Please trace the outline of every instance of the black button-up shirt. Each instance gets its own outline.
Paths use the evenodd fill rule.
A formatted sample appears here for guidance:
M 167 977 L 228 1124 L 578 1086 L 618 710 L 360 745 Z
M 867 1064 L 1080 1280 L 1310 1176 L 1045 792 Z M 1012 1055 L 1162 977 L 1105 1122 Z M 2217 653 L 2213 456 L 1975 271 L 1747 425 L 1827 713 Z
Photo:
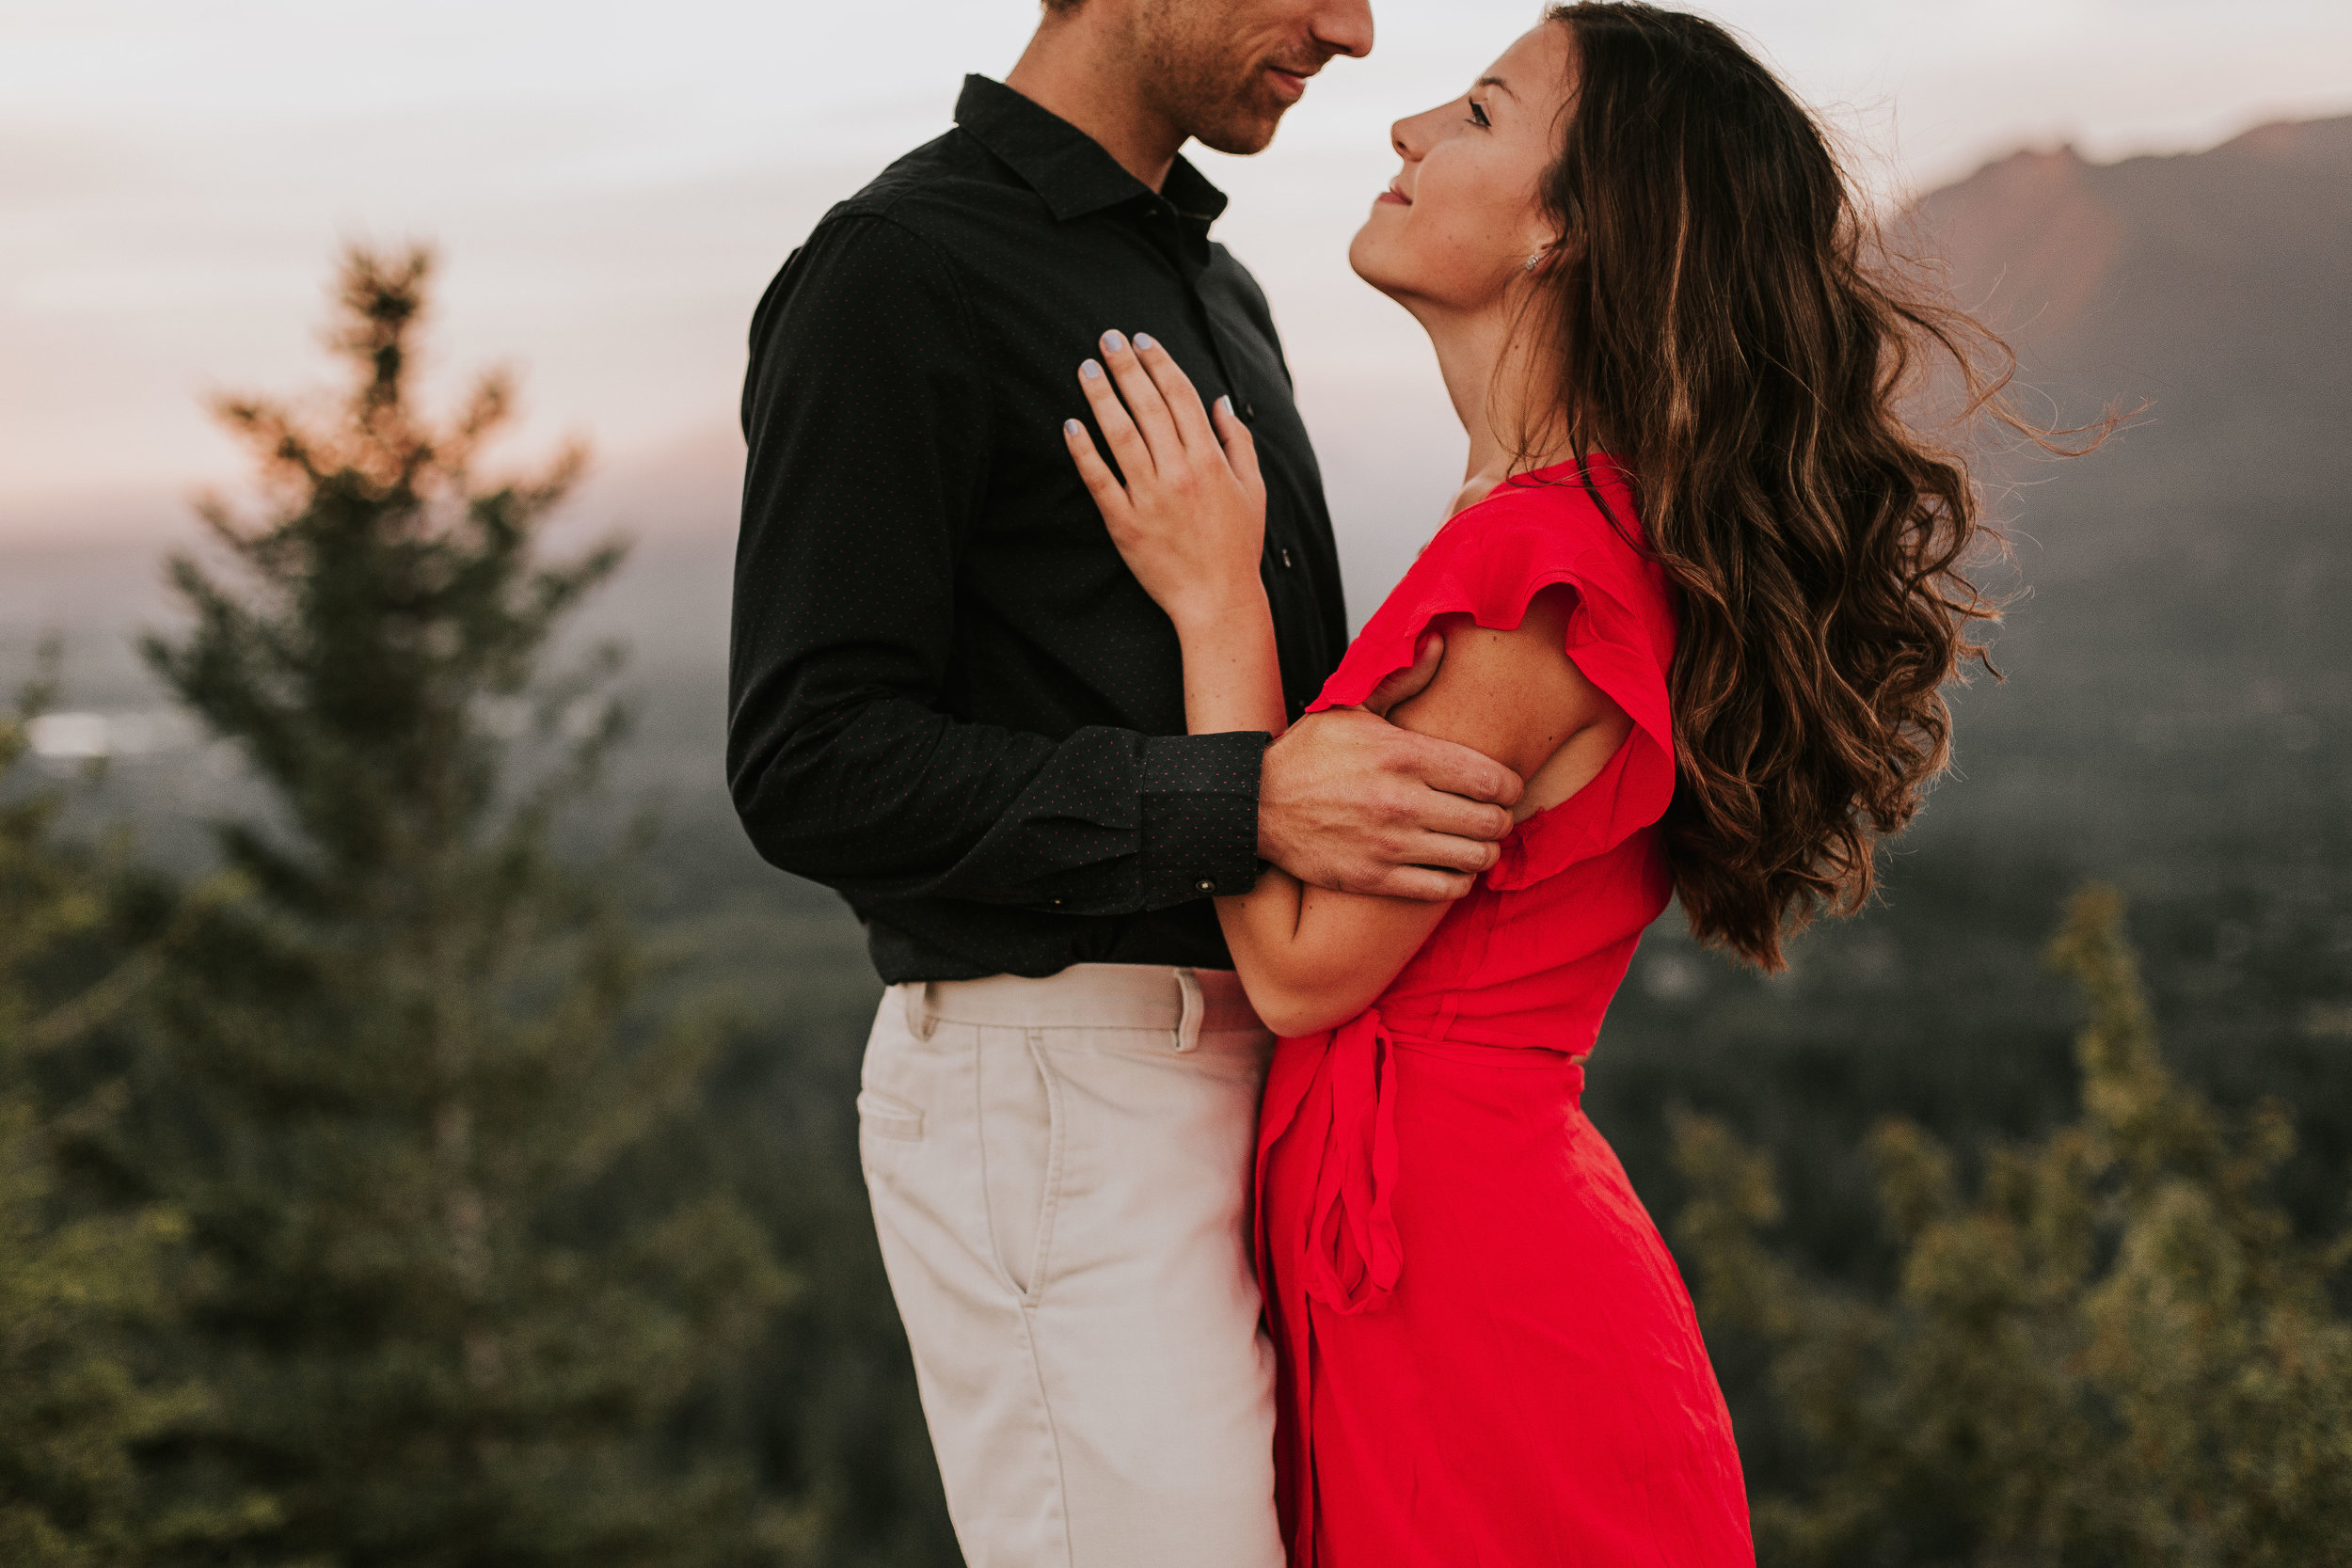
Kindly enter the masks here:
M 769 862 L 838 889 L 867 926 L 872 958 L 885 981 L 1051 974 L 1077 961 L 1229 965 L 1209 897 L 1253 884 L 1262 734 L 1186 736 L 1178 638 L 1118 556 L 1062 443 L 1061 421 L 1088 414 L 1074 373 L 1108 327 L 1156 336 L 1210 401 L 1226 393 L 1253 432 L 1268 490 L 1264 576 L 1293 713 L 1311 699 L 1344 648 L 1343 592 L 1318 472 L 1263 292 L 1208 231 L 1226 198 L 1182 159 L 1154 193 L 1075 128 L 997 82 L 968 78 L 952 132 L 903 158 L 828 215 L 783 268 L 755 314 L 742 416 L 749 451 L 733 610 L 728 762 L 732 796 L 751 839 Z

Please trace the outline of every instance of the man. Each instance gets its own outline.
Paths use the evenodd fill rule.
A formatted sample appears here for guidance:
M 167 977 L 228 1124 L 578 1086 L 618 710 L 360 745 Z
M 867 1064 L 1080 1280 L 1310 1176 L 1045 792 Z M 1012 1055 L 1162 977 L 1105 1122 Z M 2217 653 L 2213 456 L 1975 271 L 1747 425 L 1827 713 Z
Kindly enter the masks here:
M 1494 859 L 1519 781 L 1478 753 L 1394 729 L 1365 711 L 1317 715 L 1285 735 L 1185 735 L 1177 637 L 1120 562 L 1063 447 L 1060 421 L 1086 409 L 1074 377 L 1107 328 L 1148 332 L 1252 427 L 1269 494 L 1264 566 L 1292 715 L 1311 700 L 1344 647 L 1340 578 L 1318 475 L 1263 295 L 1208 232 L 1225 199 L 1177 151 L 1190 136 L 1227 152 L 1257 152 L 1323 64 L 1371 49 L 1369 0 L 1056 0 L 1007 83 L 968 78 L 951 133 L 909 155 L 829 215 L 787 262 L 755 314 L 743 412 L 749 452 L 731 657 L 730 786 L 750 837 L 771 863 L 838 889 L 867 926 L 871 956 L 889 990 L 869 1040 L 860 1108 L 862 1160 L 960 1542 L 974 1568 L 1279 1568 L 1271 1467 L 1271 1363 L 1247 1244 L 1253 1118 L 1270 1042 L 1232 974 L 1211 898 L 1248 889 L 1263 858 L 1313 883 L 1422 899 L 1457 897 Z

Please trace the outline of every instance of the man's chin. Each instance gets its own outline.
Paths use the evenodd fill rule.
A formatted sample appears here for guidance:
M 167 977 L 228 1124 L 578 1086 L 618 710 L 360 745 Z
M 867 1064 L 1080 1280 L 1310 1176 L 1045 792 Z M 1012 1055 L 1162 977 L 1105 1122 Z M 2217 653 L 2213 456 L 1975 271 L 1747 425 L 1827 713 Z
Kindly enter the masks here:
M 1271 144 L 1279 128 L 1282 110 L 1277 109 L 1269 113 L 1235 114 L 1214 124 L 1195 128 L 1194 137 L 1203 145 L 1220 153 L 1246 156 L 1263 151 Z

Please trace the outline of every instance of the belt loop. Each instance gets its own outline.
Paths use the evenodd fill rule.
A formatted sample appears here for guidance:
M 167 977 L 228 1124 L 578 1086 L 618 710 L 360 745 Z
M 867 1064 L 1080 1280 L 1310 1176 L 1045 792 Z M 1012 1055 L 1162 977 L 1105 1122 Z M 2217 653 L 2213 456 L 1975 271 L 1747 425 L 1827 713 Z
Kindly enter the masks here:
M 930 1040 L 937 1022 L 930 1007 L 930 982 L 911 982 L 903 984 L 905 1017 L 909 1030 L 918 1040 Z
M 1197 1047 L 1205 1011 L 1203 992 L 1194 969 L 1178 967 L 1174 971 L 1181 995 L 1181 1013 L 1174 1042 L 1177 1053 L 1188 1053 Z

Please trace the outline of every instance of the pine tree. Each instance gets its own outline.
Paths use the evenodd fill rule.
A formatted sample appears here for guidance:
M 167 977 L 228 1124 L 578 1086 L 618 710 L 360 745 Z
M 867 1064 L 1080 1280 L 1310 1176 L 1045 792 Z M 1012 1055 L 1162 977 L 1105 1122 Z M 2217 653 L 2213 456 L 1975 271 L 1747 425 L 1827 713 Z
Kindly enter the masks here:
M 507 382 L 485 376 L 454 420 L 437 425 L 417 409 L 413 371 L 432 259 L 353 251 L 342 263 L 334 349 L 353 376 L 348 395 L 323 409 L 238 399 L 219 410 L 257 460 L 271 508 L 253 524 L 213 503 L 203 513 L 225 567 L 177 557 L 169 569 L 193 627 L 146 645 L 152 667 L 214 736 L 235 745 L 266 808 L 217 829 L 222 857 L 254 893 L 206 921 L 160 980 L 140 1155 L 160 1191 L 186 1214 L 204 1274 L 194 1320 L 217 1413 L 184 1459 L 267 1489 L 283 1515 L 267 1546 L 322 1567 L 717 1564 L 755 1559 L 763 1529 L 743 1468 L 685 1441 L 689 1402 L 757 1331 L 786 1285 L 755 1225 L 724 1195 L 632 1191 L 629 1155 L 694 1101 L 712 1043 L 708 1028 L 635 1029 L 630 1007 L 645 964 L 597 875 L 560 862 L 550 836 L 586 798 L 624 717 L 608 693 L 611 653 L 547 673 L 548 640 L 623 557 L 617 545 L 550 565 L 536 539 L 580 467 L 577 451 L 527 481 L 477 483 L 475 459 L 509 415 Z
M 2352 1240 L 2325 1248 L 2298 1241 L 2265 1184 L 2293 1149 L 2289 1120 L 2275 1105 L 2233 1125 L 2165 1068 L 2117 895 L 2097 886 L 2077 895 L 2050 958 L 2084 990 L 2090 1017 L 2077 1040 L 2084 1114 L 2037 1145 L 1991 1150 L 1977 1193 L 1964 1195 L 1952 1153 L 1908 1121 L 1882 1125 L 1870 1148 L 1899 1264 L 1887 1297 L 1834 1291 L 1805 1278 L 1764 1243 L 1779 1208 L 1771 1168 L 1719 1122 L 1686 1117 L 1677 1128 L 1677 1161 L 1694 1194 L 1677 1227 L 1698 1275 L 1701 1316 L 1710 1332 L 1752 1337 L 1769 1348 L 1774 1386 L 1811 1449 L 1804 1494 L 1756 1499 L 1759 1556 L 1771 1564 L 2298 1568 L 2352 1564 L 2352 1327 L 2330 1292 Z
M 37 1066 L 80 1044 L 93 994 L 61 994 L 41 969 L 64 946 L 97 937 L 108 924 L 103 866 L 54 842 L 61 794 L 22 780 L 29 724 L 47 698 L 45 682 L 27 690 L 15 719 L 0 719 L 0 1560 L 17 1568 L 130 1568 L 177 1545 L 230 1541 L 267 1512 L 251 1506 L 230 1515 L 165 1506 L 139 1474 L 141 1450 L 170 1438 L 208 1408 L 200 1387 L 163 1371 L 173 1307 L 172 1266 L 183 1227 L 178 1216 L 157 1206 L 113 1207 L 70 1201 L 57 1162 L 60 1144 L 90 1132 L 113 1113 L 106 1091 L 65 1100 L 38 1080 Z M 100 992 L 122 990 L 122 970 Z

